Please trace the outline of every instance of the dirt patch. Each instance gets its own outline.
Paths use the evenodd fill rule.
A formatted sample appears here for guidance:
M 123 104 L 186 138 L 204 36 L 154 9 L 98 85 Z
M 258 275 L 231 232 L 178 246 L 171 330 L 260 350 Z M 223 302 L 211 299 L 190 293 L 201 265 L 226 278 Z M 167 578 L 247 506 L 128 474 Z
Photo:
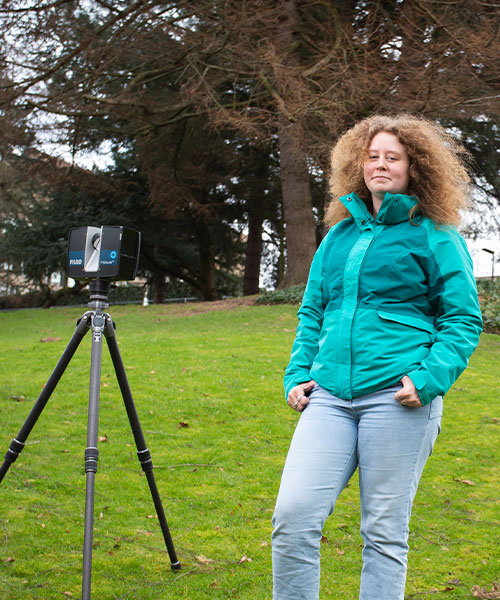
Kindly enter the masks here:
M 194 302 L 180 306 L 179 304 L 175 305 L 175 314 L 179 316 L 187 316 L 221 310 L 230 310 L 242 307 L 248 307 L 254 305 L 258 295 L 248 296 L 214 301 Z

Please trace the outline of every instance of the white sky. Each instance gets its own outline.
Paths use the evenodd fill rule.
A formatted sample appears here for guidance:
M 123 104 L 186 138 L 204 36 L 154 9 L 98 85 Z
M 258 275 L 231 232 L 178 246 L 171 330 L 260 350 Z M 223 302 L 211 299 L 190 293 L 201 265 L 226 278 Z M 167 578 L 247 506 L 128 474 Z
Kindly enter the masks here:
M 494 271 L 495 275 L 500 275 L 500 243 L 499 239 L 489 238 L 482 238 L 477 240 L 466 240 L 467 245 L 474 264 L 474 273 L 476 277 L 489 277 L 492 273 L 492 255 L 482 250 L 483 247 L 494 251 L 495 268 Z

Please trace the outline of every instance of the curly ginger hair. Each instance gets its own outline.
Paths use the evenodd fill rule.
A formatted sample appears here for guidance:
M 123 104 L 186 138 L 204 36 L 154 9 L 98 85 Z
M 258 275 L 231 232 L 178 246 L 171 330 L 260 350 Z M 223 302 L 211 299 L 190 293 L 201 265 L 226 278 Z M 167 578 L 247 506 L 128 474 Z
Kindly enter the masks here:
M 393 117 L 377 115 L 363 119 L 339 138 L 331 153 L 331 171 L 329 181 L 329 188 L 332 199 L 325 212 L 325 223 L 330 226 L 351 215 L 338 198 L 354 191 L 370 208 L 371 204 L 371 196 L 363 177 L 363 167 L 367 158 L 369 145 L 376 134 L 386 132 L 394 134 L 407 151 L 410 162 L 408 194 L 418 198 L 418 203 L 410 215 L 417 211 L 437 223 L 458 225 L 461 219 L 460 210 L 466 207 L 470 184 L 470 178 L 466 166 L 469 155 L 460 142 L 439 125 L 424 118 L 406 114 L 401 114 Z

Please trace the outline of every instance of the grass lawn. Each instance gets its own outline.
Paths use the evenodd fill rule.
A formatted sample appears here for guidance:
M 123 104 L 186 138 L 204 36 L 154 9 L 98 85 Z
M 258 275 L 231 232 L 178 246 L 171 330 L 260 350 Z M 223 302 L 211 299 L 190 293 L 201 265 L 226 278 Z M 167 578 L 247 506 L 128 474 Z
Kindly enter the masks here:
M 156 480 L 182 570 L 172 574 L 147 483 L 136 456 L 133 439 L 106 344 L 103 349 L 99 431 L 99 466 L 96 478 L 92 595 L 96 600 L 221 599 L 270 600 L 272 591 L 270 522 L 284 459 L 298 415 L 285 405 L 281 384 L 296 326 L 296 306 L 235 306 L 228 301 L 221 310 L 206 311 L 207 304 L 164 306 L 112 306 L 109 310 L 117 326 L 117 337 L 146 441 L 152 454 Z M 422 478 L 412 517 L 411 548 L 406 598 L 500 598 L 500 414 L 498 376 L 500 360 L 500 336 L 484 334 L 469 367 L 446 397 L 442 432 Z M 27 446 L 0 484 L 0 599 L 7 600 L 80 598 L 85 494 L 84 453 L 86 442 L 91 334 L 86 336 L 28 439 Z M 63 308 L 0 313 L 0 457 L 15 437 L 73 333 L 76 321 L 86 309 Z M 335 512 L 326 523 L 322 548 L 322 598 L 356 600 L 361 558 L 357 482 L 353 480 L 340 498 Z

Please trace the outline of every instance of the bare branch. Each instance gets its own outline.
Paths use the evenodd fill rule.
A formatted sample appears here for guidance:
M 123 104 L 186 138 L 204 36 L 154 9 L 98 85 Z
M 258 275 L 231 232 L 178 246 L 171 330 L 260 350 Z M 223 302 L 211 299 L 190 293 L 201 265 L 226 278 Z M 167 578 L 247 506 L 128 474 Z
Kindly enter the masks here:
M 258 75 L 260 80 L 271 95 L 276 101 L 278 105 L 278 109 L 285 118 L 290 122 L 295 123 L 297 119 L 288 111 L 286 107 L 285 102 L 272 85 L 269 80 L 261 70 Z
M 50 2 L 46 4 L 39 3 L 35 5 L 27 7 L 16 7 L 6 8 L 0 7 L 0 13 L 7 13 L 5 14 L 16 13 L 40 12 L 50 8 L 55 8 L 65 4 L 68 4 L 72 2 L 72 0 L 55 0 L 54 2 Z

